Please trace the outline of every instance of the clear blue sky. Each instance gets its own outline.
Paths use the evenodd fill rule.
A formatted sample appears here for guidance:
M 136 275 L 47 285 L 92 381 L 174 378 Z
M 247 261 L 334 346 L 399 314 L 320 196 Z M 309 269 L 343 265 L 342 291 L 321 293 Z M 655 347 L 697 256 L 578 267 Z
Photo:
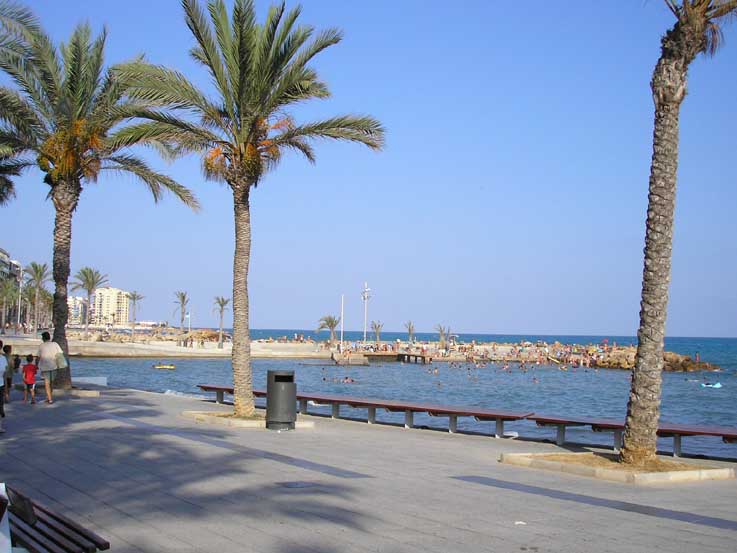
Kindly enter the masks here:
M 662 1 L 593 2 L 589 0 L 534 3 L 389 1 L 306 1 L 302 21 L 318 27 L 342 27 L 346 40 L 321 55 L 316 66 L 333 91 L 333 98 L 298 109 L 297 119 L 349 112 L 371 113 L 387 126 L 387 150 L 378 154 L 354 145 L 319 143 L 317 166 L 291 155 L 252 195 L 253 245 L 250 279 L 251 325 L 257 328 L 314 327 L 321 315 L 339 312 L 341 292 L 346 294 L 346 327 L 362 329 L 360 290 L 365 280 L 374 291 L 368 318 L 384 321 L 386 330 L 400 330 L 408 318 L 423 332 L 442 322 L 458 332 L 634 334 L 637 329 L 653 109 L 648 82 L 659 53 L 660 36 L 673 22 Z M 107 177 L 86 189 L 74 221 L 72 271 L 88 264 L 108 274 L 112 285 L 144 293 L 139 317 L 174 321 L 174 290 L 187 290 L 192 297 L 193 325 L 215 325 L 212 297 L 231 294 L 233 235 L 232 198 L 227 187 L 204 180 L 196 158 L 157 165 L 197 192 L 204 209 L 195 215 L 170 198 L 155 206 L 143 186 L 128 178 Z M 714 59 L 698 59 L 691 68 L 689 94 L 682 109 L 679 184 L 668 335 L 737 336 L 737 168 L 733 162 L 737 120 L 737 25 L 726 27 L 726 44 Z M 145 52 L 151 61 L 180 69 L 202 86 L 209 86 L 205 73 L 187 58 L 191 40 L 177 0 L 77 1 L 35 0 L 30 3 L 56 41 L 67 37 L 76 23 L 87 20 L 98 30 L 107 24 L 109 63 Z M 23 262 L 50 261 L 53 212 L 38 172 L 29 172 L 18 183 L 18 200 L 0 212 L 1 245 Z

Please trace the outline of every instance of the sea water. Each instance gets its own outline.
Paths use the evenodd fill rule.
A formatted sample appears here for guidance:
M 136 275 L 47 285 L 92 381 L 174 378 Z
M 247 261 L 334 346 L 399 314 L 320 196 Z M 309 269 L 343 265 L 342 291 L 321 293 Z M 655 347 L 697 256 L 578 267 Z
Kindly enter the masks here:
M 332 393 L 366 397 L 529 411 L 550 415 L 598 417 L 624 419 L 630 386 L 630 371 L 618 370 L 572 368 L 563 372 L 555 366 L 534 366 L 524 373 L 514 363 L 507 372 L 497 363 L 478 368 L 472 364 L 451 365 L 437 362 L 430 365 L 407 363 L 372 363 L 368 366 L 346 367 L 316 360 L 256 359 L 253 363 L 254 388 L 265 388 L 267 369 L 294 370 L 299 391 Z M 664 373 L 661 412 L 661 420 L 675 423 L 704 424 L 737 427 L 737 339 L 695 338 L 675 338 L 667 340 L 666 349 L 692 355 L 698 351 L 702 360 L 718 364 L 724 369 L 720 372 Z M 229 359 L 166 359 L 176 364 L 176 371 L 153 369 L 155 359 L 73 359 L 73 374 L 80 376 L 106 376 L 110 386 L 189 395 L 201 395 L 196 385 L 203 383 L 232 385 L 232 371 Z M 683 443 L 684 452 L 737 458 L 737 444 L 723 444 L 718 437 L 686 437 Z M 554 438 L 555 429 L 539 428 L 529 421 L 507 423 L 506 429 L 516 431 L 523 437 Z M 573 427 L 567 430 L 568 441 L 612 444 L 611 434 L 592 433 L 590 429 Z M 459 430 L 491 433 L 493 423 L 480 423 L 466 417 L 458 420 Z M 597 343 L 602 337 L 545 337 L 525 336 L 527 340 L 560 341 L 564 343 Z M 424 414 L 415 414 L 415 425 L 447 429 L 447 418 L 437 418 Z M 403 414 L 377 412 L 377 420 L 398 423 L 403 421 Z M 341 416 L 366 418 L 365 410 L 341 407 Z M 625 337 L 609 337 L 610 342 L 627 343 L 635 340 Z M 329 414 L 329 407 L 310 407 L 311 411 Z M 663 449 L 671 449 L 671 439 L 663 439 L 659 445 Z M 707 382 L 723 384 L 719 389 L 701 386 Z M 351 385 L 340 382 L 346 375 L 355 380 Z

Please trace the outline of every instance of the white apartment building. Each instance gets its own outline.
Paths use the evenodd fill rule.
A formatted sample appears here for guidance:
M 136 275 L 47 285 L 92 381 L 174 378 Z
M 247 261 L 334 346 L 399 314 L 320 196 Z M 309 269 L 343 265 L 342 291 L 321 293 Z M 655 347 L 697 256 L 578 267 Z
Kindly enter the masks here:
M 91 324 L 100 326 L 107 325 L 115 325 L 128 324 L 129 320 L 129 292 L 119 289 L 111 287 L 102 287 L 95 290 L 93 298 L 90 320 Z
M 73 325 L 80 325 L 84 324 L 86 312 L 87 311 L 86 298 L 79 296 L 68 296 L 67 300 L 69 315 L 68 324 Z

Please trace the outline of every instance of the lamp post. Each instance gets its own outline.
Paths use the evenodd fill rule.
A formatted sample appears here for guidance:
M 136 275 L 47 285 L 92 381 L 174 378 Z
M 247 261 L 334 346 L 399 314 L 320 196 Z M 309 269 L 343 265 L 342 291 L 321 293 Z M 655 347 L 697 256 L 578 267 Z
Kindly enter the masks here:
M 364 304 L 364 326 L 363 341 L 365 344 L 367 337 L 367 313 L 368 301 L 371 297 L 370 292 L 371 291 L 368 287 L 367 282 L 364 282 L 364 288 L 361 294 Z
M 16 317 L 17 315 L 16 326 L 16 333 L 20 330 L 21 326 L 20 325 L 21 303 L 22 299 L 22 294 L 23 276 L 24 272 L 22 267 L 19 262 L 15 262 L 15 263 L 19 269 L 18 278 L 18 284 L 19 288 L 18 295 L 18 303 Z

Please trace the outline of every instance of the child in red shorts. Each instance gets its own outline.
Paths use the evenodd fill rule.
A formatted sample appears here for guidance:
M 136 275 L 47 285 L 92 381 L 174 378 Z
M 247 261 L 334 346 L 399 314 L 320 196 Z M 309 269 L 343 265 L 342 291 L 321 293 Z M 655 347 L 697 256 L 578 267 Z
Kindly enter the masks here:
M 26 358 L 27 364 L 22 367 L 23 379 L 25 385 L 24 390 L 24 402 L 27 402 L 28 393 L 30 390 L 31 399 L 31 403 L 35 405 L 35 390 L 36 374 L 38 370 L 37 366 L 33 362 L 33 355 L 28 354 Z

